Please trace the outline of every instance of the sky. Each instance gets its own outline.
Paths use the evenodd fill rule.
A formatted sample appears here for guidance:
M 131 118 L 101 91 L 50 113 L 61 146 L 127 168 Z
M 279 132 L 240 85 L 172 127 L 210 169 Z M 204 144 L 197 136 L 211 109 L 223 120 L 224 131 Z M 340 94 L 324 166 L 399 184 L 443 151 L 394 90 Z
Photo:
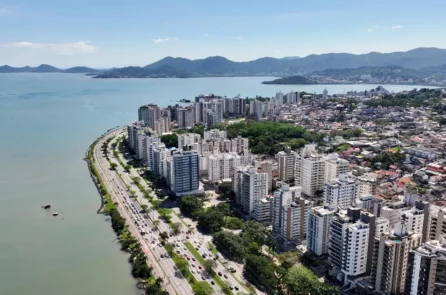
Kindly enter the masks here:
M 167 56 L 181 57 L 196 59 L 219 55 L 235 61 L 247 61 L 267 56 L 271 57 L 300 56 L 333 52 L 343 52 L 359 54 L 375 51 L 382 52 L 405 51 L 419 47 L 431 47 L 446 48 L 446 23 L 444 15 L 446 1 L 442 0 L 308 0 L 227 0 L 223 1 L 207 0 L 106 0 L 0 0 L 0 64 L 15 66 L 49 64 L 63 68 L 80 65 L 101 68 L 129 66 L 144 66 Z

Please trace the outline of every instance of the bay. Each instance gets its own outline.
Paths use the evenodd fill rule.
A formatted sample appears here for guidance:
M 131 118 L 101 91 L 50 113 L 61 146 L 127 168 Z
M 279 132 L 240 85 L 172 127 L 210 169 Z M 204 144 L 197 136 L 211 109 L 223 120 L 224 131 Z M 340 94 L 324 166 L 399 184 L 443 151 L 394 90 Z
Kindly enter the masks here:
M 166 106 L 184 98 L 192 100 L 196 95 L 212 93 L 231 97 L 239 94 L 243 97 L 256 95 L 271 96 L 277 92 L 301 91 L 321 93 L 326 87 L 330 94 L 353 90 L 364 90 L 373 88 L 378 85 L 261 85 L 268 77 L 206 78 L 182 79 L 130 79 L 102 80 L 74 74 L 0 74 L 0 288 L 0 295 L 30 294 L 37 295 L 75 294 L 110 295 L 136 294 L 135 281 L 131 278 L 127 255 L 120 251 L 115 235 L 105 217 L 95 213 L 100 204 L 99 196 L 89 176 L 86 164 L 82 159 L 88 146 L 100 135 L 113 126 L 126 124 L 137 119 L 137 109 L 140 105 L 150 103 Z M 421 86 L 384 85 L 386 89 L 393 91 L 408 90 Z M 52 210 L 61 213 L 57 218 L 40 208 L 45 204 L 52 204 Z

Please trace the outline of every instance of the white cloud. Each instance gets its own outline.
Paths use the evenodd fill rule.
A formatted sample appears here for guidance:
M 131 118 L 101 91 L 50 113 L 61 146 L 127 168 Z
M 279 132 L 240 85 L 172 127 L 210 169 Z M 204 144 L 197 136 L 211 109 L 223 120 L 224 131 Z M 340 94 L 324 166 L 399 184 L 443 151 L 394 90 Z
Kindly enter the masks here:
M 404 27 L 400 25 L 396 25 L 391 27 L 394 31 L 394 29 L 400 29 Z
M 157 44 L 163 43 L 174 40 L 178 40 L 178 38 L 176 37 L 164 37 L 166 38 L 153 39 L 153 42 Z
M 82 41 L 70 43 L 33 43 L 25 41 L 17 42 L 12 43 L 4 44 L 4 47 L 21 48 L 39 49 L 43 49 L 48 50 L 57 54 L 64 55 L 71 55 L 81 53 L 93 53 L 98 51 L 98 48 L 92 45 L 90 41 Z

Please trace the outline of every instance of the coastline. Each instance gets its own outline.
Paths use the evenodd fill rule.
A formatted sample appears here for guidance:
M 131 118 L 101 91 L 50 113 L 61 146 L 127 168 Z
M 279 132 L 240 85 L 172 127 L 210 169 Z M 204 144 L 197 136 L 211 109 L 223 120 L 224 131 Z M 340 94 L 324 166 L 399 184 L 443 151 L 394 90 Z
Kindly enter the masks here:
M 147 258 L 141 250 L 141 244 L 137 240 L 119 209 L 113 201 L 108 191 L 95 166 L 96 160 L 94 156 L 94 150 L 101 141 L 103 139 L 112 133 L 117 131 L 122 128 L 112 128 L 98 138 L 90 145 L 86 151 L 86 156 L 84 159 L 87 163 L 91 178 L 97 189 L 101 199 L 101 204 L 97 211 L 97 214 L 104 214 L 110 217 L 111 222 L 111 226 L 121 246 L 121 250 L 130 254 L 128 261 L 132 268 L 131 275 L 137 280 L 136 287 L 142 290 L 146 290 L 147 288 L 146 284 L 155 281 L 156 279 L 151 266 L 147 262 Z M 141 261 L 141 260 L 145 261 L 145 265 L 146 275 L 142 277 L 135 275 L 135 269 L 141 269 L 141 266 L 136 266 L 138 260 Z M 124 223 L 123 228 L 119 229 L 116 225 L 118 223 Z M 131 247 L 130 244 L 136 242 L 136 246 Z

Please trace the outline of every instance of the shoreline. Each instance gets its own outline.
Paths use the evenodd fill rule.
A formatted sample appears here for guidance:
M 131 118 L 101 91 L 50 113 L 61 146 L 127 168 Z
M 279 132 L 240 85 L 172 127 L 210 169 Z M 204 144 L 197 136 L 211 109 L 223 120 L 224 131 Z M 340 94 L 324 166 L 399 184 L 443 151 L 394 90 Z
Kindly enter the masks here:
M 112 128 L 98 138 L 90 145 L 86 151 L 84 160 L 86 161 L 89 170 L 90 176 L 100 196 L 101 202 L 100 206 L 96 212 L 98 214 L 103 214 L 111 218 L 111 226 L 121 246 L 120 250 L 130 254 L 130 258 L 128 260 L 132 270 L 130 274 L 136 281 L 135 287 L 140 290 L 146 290 L 146 283 L 153 278 L 156 278 L 152 270 L 151 265 L 146 262 L 147 267 L 150 269 L 150 276 L 146 278 L 138 277 L 133 274 L 135 266 L 133 262 L 141 253 L 140 247 L 143 246 L 138 242 L 138 248 L 130 248 L 124 249 L 126 241 L 129 239 L 136 241 L 134 234 L 130 230 L 125 218 L 122 215 L 119 209 L 114 205 L 113 201 L 106 188 L 95 166 L 94 150 L 99 142 L 105 137 L 106 137 L 111 133 L 119 130 L 121 128 Z M 117 231 L 113 224 L 115 222 L 119 220 L 124 221 L 124 227 L 121 231 Z M 105 209 L 109 202 L 113 204 L 112 208 L 109 213 Z M 147 259 L 143 253 L 143 260 Z M 122 238 L 125 234 L 126 238 Z

